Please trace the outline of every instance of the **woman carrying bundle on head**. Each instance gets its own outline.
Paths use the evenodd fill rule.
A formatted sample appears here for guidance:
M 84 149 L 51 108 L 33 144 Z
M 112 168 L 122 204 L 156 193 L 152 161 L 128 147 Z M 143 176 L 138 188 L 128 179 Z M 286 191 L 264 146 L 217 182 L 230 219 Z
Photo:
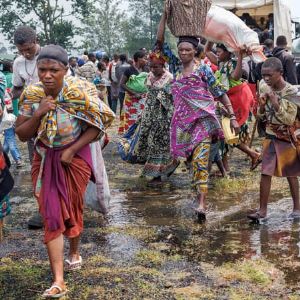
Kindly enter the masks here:
M 195 60 L 195 56 L 199 40 L 194 37 L 187 37 L 179 37 L 178 47 L 178 51 L 182 66 L 182 70 L 177 73 L 171 89 L 174 103 L 174 114 L 171 123 L 171 153 L 174 158 L 183 158 L 191 160 L 193 175 L 193 184 L 196 188 L 198 204 L 196 210 L 199 222 L 205 220 L 206 216 L 206 198 L 208 191 L 208 164 L 211 144 L 213 140 L 217 140 L 223 137 L 221 127 L 215 112 L 214 98 L 219 99 L 227 109 L 230 116 L 230 123 L 232 131 L 239 132 L 239 127 L 236 118 L 229 100 L 226 94 L 226 90 L 221 84 L 217 82 L 209 66 L 202 64 L 198 65 Z M 164 12 L 159 26 L 158 37 L 158 44 L 161 48 L 163 44 L 166 16 Z
M 248 155 L 251 160 L 251 170 L 254 170 L 261 162 L 261 157 L 259 153 L 249 147 L 248 144 L 250 137 L 248 122 L 251 107 L 254 103 L 253 95 L 247 83 L 241 80 L 242 74 L 242 68 L 243 50 L 239 51 L 237 55 L 237 60 L 233 59 L 232 55 L 223 44 L 216 44 L 216 54 L 212 51 L 213 43 L 208 42 L 205 47 L 205 53 L 211 62 L 219 66 L 219 70 L 214 74 L 219 82 L 224 85 L 227 90 L 227 94 L 229 98 L 241 130 L 239 137 L 239 143 L 235 146 Z M 229 170 L 227 160 L 227 155 L 228 151 L 225 151 L 223 161 L 228 172 Z

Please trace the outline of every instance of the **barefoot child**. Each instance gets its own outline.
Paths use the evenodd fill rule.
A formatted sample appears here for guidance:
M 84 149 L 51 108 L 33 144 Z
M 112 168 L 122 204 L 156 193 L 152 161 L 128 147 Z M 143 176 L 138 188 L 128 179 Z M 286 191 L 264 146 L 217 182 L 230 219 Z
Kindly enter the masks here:
M 262 66 L 262 75 L 263 79 L 260 84 L 260 105 L 258 113 L 258 117 L 266 121 L 266 138 L 263 145 L 262 164 L 262 170 L 260 186 L 260 207 L 258 211 L 247 216 L 250 220 L 258 220 L 267 216 L 267 207 L 271 186 L 271 182 L 272 176 L 287 178 L 293 200 L 293 210 L 292 217 L 300 217 L 299 196 L 299 185 L 297 176 L 300 176 L 300 138 L 299 134 L 300 124 L 299 118 L 297 113 L 300 107 L 297 101 L 300 101 L 297 96 L 297 88 L 284 81 L 282 76 L 283 72 L 283 66 L 279 59 L 273 57 L 266 60 Z

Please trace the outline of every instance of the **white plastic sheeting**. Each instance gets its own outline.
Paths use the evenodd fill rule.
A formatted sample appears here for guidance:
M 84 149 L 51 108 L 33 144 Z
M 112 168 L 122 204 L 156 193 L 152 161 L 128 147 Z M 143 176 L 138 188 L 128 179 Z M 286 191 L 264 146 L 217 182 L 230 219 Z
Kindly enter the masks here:
M 255 8 L 267 5 L 273 3 L 273 0 L 213 0 L 213 4 L 218 5 L 224 8 L 229 9 L 235 8 L 240 9 Z
M 213 4 L 220 6 L 227 9 L 231 9 L 235 8 L 239 10 L 243 10 L 244 13 L 248 8 L 250 14 L 255 15 L 259 15 L 259 8 L 265 7 L 269 9 L 273 10 L 274 16 L 274 38 L 276 41 L 276 37 L 280 35 L 286 35 L 288 42 L 288 44 L 291 48 L 292 40 L 292 28 L 290 8 L 288 5 L 289 1 L 287 0 L 213 0 Z M 240 15 L 238 11 L 237 10 L 237 14 Z

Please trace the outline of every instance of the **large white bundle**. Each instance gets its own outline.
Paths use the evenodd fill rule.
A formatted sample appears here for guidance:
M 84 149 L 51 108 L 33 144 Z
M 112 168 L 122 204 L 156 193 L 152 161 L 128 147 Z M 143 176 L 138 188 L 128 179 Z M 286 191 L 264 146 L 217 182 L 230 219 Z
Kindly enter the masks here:
M 227 47 L 229 51 L 233 52 L 242 49 L 248 49 L 252 51 L 252 55 L 255 61 L 259 62 L 264 60 L 265 58 L 262 51 L 262 47 L 260 45 L 257 33 L 249 28 L 241 19 L 229 11 L 217 6 L 212 5 L 208 13 L 206 18 L 206 22 L 204 30 L 203 35 L 207 40 L 212 41 L 218 43 L 223 43 Z

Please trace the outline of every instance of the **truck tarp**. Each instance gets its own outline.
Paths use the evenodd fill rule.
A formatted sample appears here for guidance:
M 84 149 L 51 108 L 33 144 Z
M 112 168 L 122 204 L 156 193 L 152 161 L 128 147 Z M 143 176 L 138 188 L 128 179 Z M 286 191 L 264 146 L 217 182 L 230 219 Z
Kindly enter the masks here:
M 258 16 L 267 15 L 273 12 L 274 16 L 274 38 L 276 41 L 276 37 L 280 35 L 286 35 L 288 42 L 288 46 L 291 47 L 292 41 L 292 26 L 290 10 L 286 0 L 212 0 L 213 4 L 220 6 L 227 9 L 232 9 L 236 8 L 237 10 L 236 14 L 240 15 L 244 12 L 249 12 L 253 16 L 257 15 Z

